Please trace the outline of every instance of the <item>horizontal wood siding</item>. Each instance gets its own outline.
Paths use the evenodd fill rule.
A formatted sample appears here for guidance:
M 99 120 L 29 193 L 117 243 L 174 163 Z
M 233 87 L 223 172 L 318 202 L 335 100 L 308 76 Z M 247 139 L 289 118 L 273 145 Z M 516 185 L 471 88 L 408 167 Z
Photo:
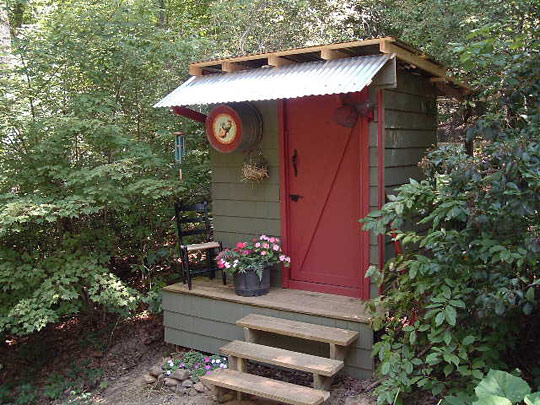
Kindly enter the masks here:
M 281 232 L 280 222 L 279 147 L 279 127 L 277 101 L 267 101 L 254 103 L 263 118 L 263 135 L 260 147 L 263 154 L 269 164 L 269 178 L 259 184 L 245 182 L 241 181 L 241 168 L 246 155 L 243 151 L 226 154 L 212 150 L 210 155 L 212 167 L 212 192 L 215 238 L 223 242 L 225 247 L 230 247 L 240 241 L 249 239 L 258 234 L 266 234 L 279 236 Z
M 436 144 L 437 113 L 436 106 L 436 92 L 434 87 L 427 79 L 416 76 L 409 72 L 398 70 L 398 88 L 384 90 L 385 124 L 385 181 L 386 191 L 390 194 L 400 185 L 408 183 L 409 179 L 420 179 L 422 174 L 417 164 L 421 160 L 427 149 Z M 375 113 L 375 120 L 370 123 L 369 133 L 370 139 L 370 210 L 378 210 L 378 130 L 377 113 Z M 379 265 L 377 238 L 370 237 L 370 264 Z M 386 258 L 393 254 L 393 246 L 387 239 L 386 244 Z M 374 88 L 370 88 L 370 100 L 377 101 L 377 90 Z M 372 297 L 377 294 L 377 286 L 371 285 L 371 292 Z
M 236 321 L 249 314 L 258 314 L 328 326 L 343 328 L 358 331 L 360 337 L 353 343 L 345 361 L 345 373 L 357 378 L 367 378 L 372 375 L 373 367 L 373 360 L 370 355 L 373 343 L 373 332 L 367 324 L 337 320 L 330 318 L 256 307 L 243 304 L 216 300 L 209 298 L 163 291 L 163 299 L 165 334 L 165 342 L 210 353 L 219 353 L 219 348 L 233 340 L 244 340 L 243 329 L 235 325 Z M 270 334 L 266 334 L 260 343 L 317 355 L 328 356 L 328 345 L 304 340 Z

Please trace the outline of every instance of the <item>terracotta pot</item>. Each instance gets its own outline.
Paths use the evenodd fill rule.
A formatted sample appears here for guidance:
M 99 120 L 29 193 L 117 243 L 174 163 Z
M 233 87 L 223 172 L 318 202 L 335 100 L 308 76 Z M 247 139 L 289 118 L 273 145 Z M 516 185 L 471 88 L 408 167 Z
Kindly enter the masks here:
M 270 289 L 270 281 L 271 267 L 268 267 L 263 270 L 262 279 L 260 279 L 256 272 L 249 270 L 242 273 L 234 273 L 234 282 L 236 294 L 242 296 L 259 296 L 267 294 Z

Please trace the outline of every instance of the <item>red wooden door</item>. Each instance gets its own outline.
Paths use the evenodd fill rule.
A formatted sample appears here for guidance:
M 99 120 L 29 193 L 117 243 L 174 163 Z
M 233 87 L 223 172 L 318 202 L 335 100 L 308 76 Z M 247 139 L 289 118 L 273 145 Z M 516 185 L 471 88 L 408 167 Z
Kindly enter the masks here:
M 287 250 L 291 258 L 291 264 L 285 284 L 289 287 L 365 298 L 369 298 L 368 283 L 363 276 L 368 266 L 369 241 L 358 220 L 367 214 L 368 175 L 367 136 L 365 124 L 360 119 L 352 129 L 336 124 L 333 116 L 340 103 L 337 96 L 317 96 L 284 101 L 283 118 L 284 136 L 283 140 L 284 188 L 282 195 L 285 216 L 284 229 Z M 365 98 L 364 93 L 357 98 Z

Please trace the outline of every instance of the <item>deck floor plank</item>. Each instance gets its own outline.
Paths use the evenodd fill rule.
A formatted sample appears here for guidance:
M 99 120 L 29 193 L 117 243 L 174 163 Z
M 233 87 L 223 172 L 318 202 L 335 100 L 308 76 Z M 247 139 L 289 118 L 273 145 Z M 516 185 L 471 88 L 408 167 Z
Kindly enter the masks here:
M 360 299 L 338 295 L 299 290 L 276 288 L 272 288 L 267 295 L 256 297 L 243 297 L 235 294 L 233 286 L 224 286 L 220 281 L 203 279 L 196 279 L 193 283 L 193 287 L 191 291 L 182 283 L 178 283 L 165 287 L 164 291 L 175 293 L 187 294 L 225 301 L 289 312 L 293 312 L 310 315 L 326 317 L 341 320 L 369 324 L 370 318 L 366 309 L 365 302 Z

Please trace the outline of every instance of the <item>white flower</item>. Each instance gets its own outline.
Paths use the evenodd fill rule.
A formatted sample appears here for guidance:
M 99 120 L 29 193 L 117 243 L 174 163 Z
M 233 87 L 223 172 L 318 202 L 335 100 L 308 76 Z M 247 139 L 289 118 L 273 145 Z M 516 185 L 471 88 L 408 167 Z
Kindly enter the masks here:
M 166 373 L 167 375 L 171 375 L 171 371 L 169 370 L 167 370 Z
M 221 360 L 217 359 L 216 362 L 217 364 L 221 363 Z
M 215 363 L 215 359 L 212 359 L 211 362 L 212 363 L 214 364 Z

